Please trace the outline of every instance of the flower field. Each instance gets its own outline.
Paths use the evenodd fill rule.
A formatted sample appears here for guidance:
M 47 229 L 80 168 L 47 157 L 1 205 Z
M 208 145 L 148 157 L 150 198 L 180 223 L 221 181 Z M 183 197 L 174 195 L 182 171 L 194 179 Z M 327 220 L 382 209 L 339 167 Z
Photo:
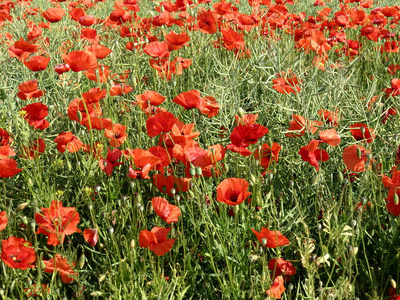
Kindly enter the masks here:
M 361 0 L 246 0 L 106 1 L 0 0 L 0 299 L 400 299 L 400 133 L 399 106 L 400 92 L 400 8 L 395 1 Z

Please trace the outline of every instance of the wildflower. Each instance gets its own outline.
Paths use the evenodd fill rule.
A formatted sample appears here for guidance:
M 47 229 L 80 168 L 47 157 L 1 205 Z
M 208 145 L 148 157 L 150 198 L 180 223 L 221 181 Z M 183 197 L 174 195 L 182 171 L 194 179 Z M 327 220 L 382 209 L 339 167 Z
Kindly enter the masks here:
M 39 227 L 35 234 L 41 233 L 48 236 L 47 244 L 55 246 L 63 243 L 66 235 L 70 235 L 76 232 L 80 233 L 81 231 L 75 226 L 80 222 L 80 218 L 79 214 L 74 207 L 63 207 L 61 201 L 53 200 L 49 208 L 41 208 L 43 213 L 35 213 L 35 220 Z
M 31 243 L 22 238 L 11 236 L 6 240 L 2 240 L 2 247 L 1 258 L 6 265 L 12 268 L 25 270 L 25 269 L 34 267 L 33 263 L 34 263 L 36 259 L 36 255 Z
M 84 239 L 88 242 L 90 246 L 94 247 L 97 243 L 98 241 L 98 237 L 97 228 L 88 228 L 83 231 Z
M 7 224 L 7 223 L 9 219 L 7 218 L 6 211 L 1 211 L 0 214 L 0 231 L 4 230 L 6 228 Z
M 58 149 L 60 153 L 64 153 L 67 148 L 70 153 L 72 153 L 79 151 L 82 148 L 83 144 L 78 137 L 77 137 L 70 132 L 63 132 L 58 135 L 54 141 L 54 143 L 57 143 L 57 149 Z
M 310 141 L 308 145 L 301 148 L 299 152 L 303 161 L 307 161 L 310 165 L 316 167 L 317 172 L 319 169 L 319 165 L 318 161 L 326 161 L 330 158 L 329 157 L 328 153 L 324 150 L 320 149 L 318 149 L 319 144 L 324 142 L 320 141 L 314 139 Z
M 370 151 L 365 149 L 364 147 L 357 145 L 353 145 L 346 147 L 343 151 L 343 160 L 346 166 L 350 171 L 357 172 L 363 172 L 365 169 L 365 164 L 368 160 L 366 155 L 370 153 Z
M 154 197 L 152 200 L 152 206 L 154 210 L 158 216 L 169 224 L 173 222 L 173 224 L 177 222 L 179 217 L 181 214 L 180 208 L 176 206 L 169 203 L 165 198 L 159 197 Z
M 217 187 L 217 201 L 225 203 L 232 206 L 241 204 L 252 192 L 248 192 L 249 182 L 243 179 L 237 178 L 229 178 L 222 181 Z
M 73 263 L 71 266 L 68 262 L 67 259 L 63 257 L 59 254 L 57 254 L 51 259 L 47 260 L 43 260 L 45 267 L 44 271 L 48 273 L 58 272 L 61 276 L 61 279 L 63 283 L 69 283 L 73 281 L 74 279 L 78 274 L 74 271 L 72 269 L 76 264 L 77 263 Z
M 261 149 L 259 150 L 254 151 L 254 155 L 255 157 L 263 168 L 268 169 L 272 162 L 273 161 L 277 162 L 279 157 L 279 153 L 281 149 L 281 147 L 279 144 L 275 143 L 272 144 L 272 148 L 268 143 L 264 143 L 261 147 Z
M 288 239 L 278 231 L 273 231 L 269 230 L 264 227 L 262 227 L 260 232 L 255 231 L 257 230 L 251 229 L 252 231 L 256 236 L 259 241 L 264 247 L 271 248 L 275 248 L 280 246 L 287 245 L 290 243 Z
M 142 230 L 139 235 L 139 243 L 140 247 L 146 248 L 150 248 L 156 255 L 161 256 L 165 254 L 170 251 L 175 242 L 175 239 L 168 239 L 166 238 L 169 232 L 172 228 L 153 227 L 151 231 L 146 230 Z
M 107 155 L 106 159 L 100 159 L 99 164 L 100 167 L 103 172 L 110 176 L 112 172 L 114 167 L 121 165 L 122 165 L 122 163 L 117 161 L 122 155 L 122 154 L 121 150 L 117 149 L 113 149 L 111 152 L 109 148 L 108 147 Z
M 285 290 L 284 284 L 284 280 L 282 276 L 277 276 L 274 280 L 272 285 L 270 289 L 268 289 L 266 293 L 271 297 L 275 299 L 281 299 L 281 297 L 283 293 Z

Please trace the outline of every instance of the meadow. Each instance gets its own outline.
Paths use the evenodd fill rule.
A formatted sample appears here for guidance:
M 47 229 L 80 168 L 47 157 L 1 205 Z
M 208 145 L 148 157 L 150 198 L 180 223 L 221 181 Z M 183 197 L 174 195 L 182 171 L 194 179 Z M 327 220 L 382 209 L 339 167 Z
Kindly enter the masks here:
M 399 69 L 400 9 L 394 1 L 358 0 L 242 0 L 110 1 L 0 0 L 0 299 L 399 299 L 400 269 L 400 124 L 398 115 L 400 91 Z

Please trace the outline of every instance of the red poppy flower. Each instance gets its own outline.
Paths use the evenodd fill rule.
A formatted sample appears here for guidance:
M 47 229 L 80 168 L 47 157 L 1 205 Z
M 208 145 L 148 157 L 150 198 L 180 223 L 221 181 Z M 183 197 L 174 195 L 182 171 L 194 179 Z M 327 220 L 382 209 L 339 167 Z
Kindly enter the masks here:
M 263 136 L 269 132 L 268 128 L 265 127 L 259 124 L 249 124 L 247 125 L 240 125 L 234 128 L 233 132 L 231 133 L 230 138 L 231 142 L 236 146 L 244 147 L 248 147 L 249 145 L 257 143 L 259 138 L 263 137 Z
M 340 136 L 339 135 L 335 129 L 328 129 L 330 130 L 320 131 L 319 133 L 320 139 L 324 142 L 332 146 L 336 146 L 340 144 L 341 140 Z
M 161 163 L 161 160 L 150 152 L 146 150 L 140 149 L 131 149 L 127 148 L 125 152 L 126 159 L 132 158 L 136 167 L 141 170 L 134 170 L 130 165 L 128 176 L 134 179 L 150 179 L 148 173 L 153 169 L 155 165 Z
M 294 275 L 296 273 L 296 269 L 297 268 L 293 267 L 292 263 L 286 261 L 282 258 L 277 258 L 279 259 L 273 259 L 269 260 L 268 265 L 269 270 L 274 271 L 274 273 L 275 277 L 280 275 L 282 274 L 287 275 L 286 280 L 290 279 L 290 275 Z
M 44 95 L 44 91 L 40 90 L 38 90 L 38 84 L 37 80 L 29 80 L 18 85 L 19 93 L 18 91 L 17 96 L 22 100 L 27 100 L 40 97 Z
M 178 219 L 181 214 L 179 207 L 171 204 L 164 198 L 160 197 L 154 197 L 152 200 L 152 206 L 155 212 L 162 220 L 167 222 L 167 224 L 174 223 L 178 222 Z
M 64 64 L 58 64 L 58 65 L 54 67 L 55 72 L 56 72 L 61 75 L 62 74 L 66 72 L 70 71 L 70 68 L 68 64 L 66 63 L 62 63 Z
M 61 279 L 63 283 L 70 283 L 79 275 L 74 271 L 72 269 L 76 264 L 77 263 L 73 263 L 71 266 L 68 262 L 68 260 L 61 255 L 59 254 L 55 254 L 55 256 L 51 259 L 47 260 L 43 260 L 45 267 L 44 271 L 48 273 L 58 272 L 61 276 Z
M 92 67 L 83 73 L 89 79 L 95 82 L 99 82 L 104 83 L 108 81 L 110 79 L 111 75 L 110 71 L 108 66 L 102 64 L 98 64 L 98 65 Z
M 390 178 L 387 176 L 383 174 L 382 177 L 382 181 L 383 185 L 387 188 L 389 188 L 393 186 L 400 186 L 400 170 L 394 170 L 392 174 L 392 178 Z
M 95 88 L 91 88 L 88 92 L 84 93 L 82 93 L 82 97 L 88 105 L 89 104 L 97 103 L 102 99 L 104 99 L 107 95 L 107 90 L 105 89 Z
M 171 101 L 180 105 L 186 109 L 196 108 L 199 105 L 200 101 L 200 92 L 196 90 L 190 90 L 192 91 L 185 92 L 180 94 Z
M 56 144 L 57 142 L 57 149 L 61 152 L 59 153 L 64 153 L 67 148 L 70 153 L 72 153 L 79 151 L 82 148 L 83 144 L 78 137 L 77 137 L 70 132 L 63 132 L 58 135 L 54 141 Z
M 32 71 L 36 72 L 37 71 L 41 71 L 46 69 L 48 64 L 50 60 L 50 57 L 38 56 L 32 56 L 29 61 L 25 61 L 24 64 L 27 67 Z
M 222 29 L 221 32 L 223 36 L 222 40 L 223 42 L 224 47 L 228 50 L 233 50 L 235 49 L 240 50 L 244 50 L 245 46 L 243 36 L 244 35 L 237 32 L 232 29 Z
M 106 129 L 104 133 L 107 138 L 111 140 L 109 142 L 112 147 L 118 147 L 124 143 L 128 136 L 125 132 L 127 128 L 127 127 L 120 124 L 113 124 L 112 126 Z
M 318 111 L 318 113 L 323 121 L 328 124 L 330 124 L 334 126 L 337 126 L 338 124 L 339 114 L 339 110 L 334 111 L 330 111 L 322 109 Z
M 243 179 L 237 178 L 227 178 L 220 183 L 217 187 L 217 201 L 226 203 L 228 205 L 234 206 L 242 203 L 252 192 L 248 192 L 249 182 Z
M 42 296 L 40 297 L 45 297 L 45 295 L 50 293 L 50 288 L 45 284 L 38 285 L 36 284 L 31 284 L 33 285 L 29 288 L 25 288 L 24 291 L 25 292 L 26 292 L 28 297 L 37 297 Z
M 34 263 L 36 259 L 36 255 L 31 243 L 21 238 L 16 237 L 12 236 L 6 240 L 2 240 L 2 249 L 1 258 L 6 265 L 12 268 L 25 270 L 28 268 L 34 268 Z
M 163 101 L 167 98 L 154 91 L 147 91 L 137 96 L 136 97 L 136 101 L 138 105 L 142 110 L 148 108 L 149 106 L 150 105 L 157 106 L 163 103 Z
M 282 276 L 277 276 L 274 280 L 272 285 L 270 289 L 268 289 L 266 293 L 271 297 L 275 299 L 281 299 L 281 297 L 283 293 L 285 290 L 284 284 L 284 280 Z
M 0 231 L 4 230 L 6 227 L 9 219 L 7 218 L 6 211 L 1 211 L 0 214 Z
M 13 149 L 12 147 L 11 149 L 9 144 L 6 145 L 2 147 L 0 145 L 0 159 L 8 158 L 10 156 L 14 156 L 16 154 Z
M 41 16 L 45 18 L 48 21 L 52 23 L 57 22 L 59 22 L 65 14 L 65 10 L 61 8 L 50 8 L 45 11 L 41 13 Z
M 170 50 L 176 50 L 180 49 L 184 46 L 187 46 L 189 41 L 190 41 L 190 37 L 188 36 L 186 32 L 185 32 L 181 34 L 177 34 L 173 31 L 172 31 L 166 35 L 165 36 L 166 41 L 168 42 L 170 46 Z
M 153 183 L 161 193 L 166 193 L 170 196 L 173 196 L 173 193 L 170 191 L 175 188 L 176 192 L 187 192 L 189 189 L 189 184 L 191 180 L 190 178 L 180 178 L 173 176 L 175 175 L 170 175 L 166 177 L 162 174 L 154 174 L 153 177 Z
M 91 26 L 95 24 L 96 24 L 96 17 L 95 17 L 92 15 L 85 15 L 81 17 L 80 17 L 78 21 L 82 26 Z
M 310 121 L 306 119 L 302 116 L 296 115 L 292 115 L 293 120 L 289 122 L 290 127 L 289 125 L 288 131 L 293 131 L 295 132 L 286 133 L 284 134 L 288 137 L 299 137 L 304 135 L 306 131 L 306 130 L 311 133 L 313 134 L 317 132 L 318 128 L 317 126 L 322 125 L 322 122 L 314 121 Z
M 97 244 L 98 240 L 98 236 L 97 232 L 98 232 L 97 228 L 88 228 L 83 231 L 84 239 L 88 242 L 90 246 L 94 247 Z
M 117 85 L 112 85 L 109 90 L 110 94 L 111 97 L 118 96 L 126 95 L 126 94 L 130 93 L 133 89 L 134 88 L 128 85 L 116 84 Z
M 155 42 L 151 42 L 144 47 L 143 50 L 146 54 L 154 58 L 165 58 L 169 57 L 170 54 L 168 50 L 168 44 L 164 42 L 154 41 Z
M 391 81 L 391 88 L 388 88 L 383 91 L 386 93 L 386 97 L 393 96 L 393 97 L 396 96 L 400 95 L 400 79 L 398 78 L 393 78 Z
M 95 55 L 91 52 L 86 50 L 77 50 L 68 54 L 65 58 L 66 63 L 67 63 L 72 71 L 76 72 L 83 71 L 87 70 L 96 65 L 97 65 L 97 59 Z
M 375 137 L 375 133 L 374 133 L 373 129 L 369 128 L 366 124 L 362 123 L 356 123 L 350 126 L 351 129 L 350 130 L 354 138 L 358 141 L 362 141 L 366 140 L 367 143 L 371 143 Z
M 20 60 L 24 61 L 25 60 L 29 57 L 30 53 L 33 53 L 37 51 L 37 45 L 35 45 L 25 41 L 21 38 L 20 40 L 15 42 L 13 46 L 9 47 L 8 52 L 11 57 L 16 57 Z
M 260 243 L 264 246 L 270 248 L 274 248 L 289 244 L 290 243 L 288 239 L 278 231 L 272 231 L 262 227 L 261 231 L 259 232 L 253 229 L 251 229 L 252 231 L 256 236 Z
M 158 113 L 154 116 L 150 116 L 146 121 L 147 134 L 151 137 L 154 137 L 158 135 L 163 132 L 167 132 L 171 131 L 172 128 L 178 119 L 173 114 L 169 112 L 160 112 L 162 113 Z
M 44 153 L 46 146 L 45 142 L 43 139 L 39 138 L 38 139 L 30 143 L 31 144 L 27 147 L 24 147 L 21 152 L 22 152 L 20 156 L 22 158 L 32 160 L 37 158 Z
M 5 129 L 0 128 L 0 146 L 4 146 L 12 143 L 13 139 Z
M 215 99 L 214 97 L 208 96 L 206 97 L 204 97 L 200 98 L 200 100 L 197 106 L 198 110 L 204 115 L 205 115 L 209 118 L 211 118 L 217 115 L 220 109 L 220 107 L 218 103 Z
M 217 162 L 221 161 L 225 156 L 226 150 L 222 145 L 216 144 L 218 145 L 209 146 L 207 152 L 205 149 L 203 153 L 200 152 L 200 155 L 195 157 L 195 159 L 189 159 L 195 167 L 196 166 L 201 167 L 203 176 L 211 177 L 212 175 L 211 169 L 217 165 Z M 214 168 L 215 173 L 214 174 L 218 176 L 218 169 Z
M 80 18 L 86 15 L 85 11 L 81 8 L 75 7 L 68 11 L 71 19 L 75 21 L 79 21 Z
M 75 226 L 80 222 L 80 218 L 79 214 L 74 207 L 63 207 L 61 201 L 53 200 L 49 208 L 42 207 L 41 209 L 43 213 L 35 213 L 35 220 L 39 227 L 35 234 L 41 233 L 48 236 L 47 244 L 50 245 L 55 246 L 63 243 L 66 235 L 70 235 L 76 232 L 80 233 L 81 231 Z
M 279 157 L 279 153 L 281 149 L 280 145 L 274 142 L 271 148 L 269 144 L 265 143 L 262 145 L 260 150 L 256 150 L 254 153 L 255 158 L 258 160 L 260 164 L 263 168 L 268 169 L 272 162 L 273 161 L 277 162 Z
M 346 166 L 350 171 L 357 172 L 363 172 L 365 169 L 365 164 L 367 161 L 367 155 L 371 152 L 363 147 L 358 145 L 352 145 L 347 147 L 343 150 L 343 160 Z
M 291 77 L 284 78 L 280 77 L 272 80 L 273 82 L 273 88 L 278 92 L 283 94 L 287 94 L 291 93 L 296 94 L 301 91 L 301 87 L 299 86 L 301 82 L 301 80 L 299 81 L 296 76 L 292 75 Z
M 216 32 L 217 30 L 217 22 L 212 11 L 208 10 L 200 13 L 197 16 L 197 23 L 199 30 L 203 33 L 208 34 L 212 34 Z
M 319 169 L 319 165 L 318 161 L 326 161 L 330 158 L 328 154 L 325 150 L 319 149 L 318 150 L 319 144 L 323 143 L 322 141 L 314 140 L 314 139 L 310 141 L 308 145 L 301 148 L 299 152 L 303 161 L 307 161 L 310 165 L 316 167 L 317 172 Z
M 0 178 L 5 178 L 12 177 L 21 172 L 23 170 L 17 168 L 17 163 L 14 159 L 8 158 L 2 158 L 4 159 L 0 159 Z
M 103 172 L 110 176 L 112 172 L 114 167 L 121 165 L 122 165 L 122 163 L 116 161 L 122 156 L 122 154 L 121 150 L 117 149 L 113 149 L 111 152 L 109 148 L 108 147 L 108 151 L 106 159 L 100 159 L 99 164 L 100 167 Z
M 158 146 L 154 146 L 150 148 L 147 150 L 162 161 L 153 167 L 159 171 L 163 171 L 163 168 L 167 167 L 171 162 L 171 158 L 166 149 L 162 147 Z
M 139 243 L 140 247 L 146 248 L 150 248 L 156 255 L 161 256 L 165 254 L 170 251 L 175 242 L 175 239 L 168 239 L 166 238 L 169 232 L 172 228 L 155 227 L 150 231 L 146 230 L 142 230 L 139 235 Z
M 237 115 L 235 115 L 236 125 L 236 126 L 243 125 L 247 125 L 256 123 L 257 117 L 258 119 L 258 114 L 245 114 L 240 117 Z
M 47 105 L 40 103 L 34 103 L 26 106 L 20 110 L 25 120 L 27 120 L 28 124 L 36 129 L 44 130 L 45 129 L 49 127 L 50 125 L 47 120 L 43 119 L 48 115 L 48 109 Z

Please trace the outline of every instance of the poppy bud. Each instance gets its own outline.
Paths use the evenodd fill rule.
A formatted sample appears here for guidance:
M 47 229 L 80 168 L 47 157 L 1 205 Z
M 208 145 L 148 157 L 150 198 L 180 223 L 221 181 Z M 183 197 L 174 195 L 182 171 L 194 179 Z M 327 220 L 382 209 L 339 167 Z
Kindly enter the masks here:
M 99 192 L 101 189 L 102 188 L 98 185 L 94 187 L 94 190 L 97 192 Z
M 322 226 L 319 222 L 317 225 L 317 230 L 319 230 L 319 232 L 322 228 Z
M 399 196 L 397 194 L 397 192 L 396 192 L 393 197 L 394 204 L 397 205 L 399 204 Z
M 318 174 L 314 177 L 312 185 L 317 185 L 319 183 L 320 179 L 320 173 L 316 173 Z
M 176 194 L 175 199 L 178 203 L 180 201 L 180 197 L 181 196 L 177 195 Z
M 133 250 L 135 248 L 136 244 L 135 240 L 133 238 L 130 243 L 130 246 Z
M 176 194 L 176 189 L 174 188 L 173 187 L 170 191 L 171 194 L 174 195 Z
M 81 270 L 83 268 L 85 264 L 86 258 L 84 254 L 82 254 L 79 259 L 79 266 Z
M 227 173 L 229 172 L 229 166 L 226 162 L 224 165 L 224 172 Z
M 98 281 L 99 283 L 103 282 L 106 278 L 106 274 L 101 274 Z
M 22 203 L 19 205 L 18 206 L 16 209 L 17 211 L 21 211 L 25 209 L 28 205 L 28 203 L 26 202 L 24 203 Z
M 111 225 L 109 228 L 108 226 L 108 231 L 111 236 L 114 232 L 114 229 Z
M 351 224 L 354 228 L 355 226 L 356 228 L 357 222 L 356 220 L 352 220 L 351 223 Z
M 344 178 L 343 173 L 341 171 L 337 171 L 339 172 L 337 173 L 339 182 L 342 182 Z
M 33 220 L 31 223 L 30 221 L 30 225 L 33 231 L 35 230 L 36 224 Z
M 266 238 L 262 238 L 261 242 L 262 246 L 265 246 L 267 243 L 267 239 Z
M 272 172 L 269 172 L 268 174 L 268 178 L 271 182 L 272 181 L 274 176 Z
M 190 176 L 195 176 L 196 174 L 196 172 L 194 168 L 190 168 L 189 171 Z
M 93 205 L 91 204 L 90 205 L 89 203 L 88 208 L 90 212 L 93 208 Z
M 135 186 L 135 182 L 131 181 L 130 183 L 130 187 L 133 189 Z
M 254 174 L 251 173 L 250 176 L 250 182 L 254 185 L 256 182 L 256 176 L 255 178 Z
M 390 279 L 390 283 L 394 290 L 395 288 L 396 290 L 397 285 L 395 280 L 392 278 Z
M 28 220 L 26 216 L 22 216 L 21 219 L 21 220 L 23 223 L 23 224 L 27 225 L 28 224 Z
M 294 185 L 294 181 L 293 180 L 289 180 L 289 186 L 291 189 Z
M 360 148 L 357 148 L 357 155 L 360 160 L 362 157 L 362 153 Z
M 239 118 L 243 118 L 244 114 L 245 114 L 244 110 L 240 107 L 238 110 L 238 115 L 241 117 Z
M 201 176 L 202 175 L 202 171 L 201 167 L 196 167 L 195 169 L 196 175 Z

